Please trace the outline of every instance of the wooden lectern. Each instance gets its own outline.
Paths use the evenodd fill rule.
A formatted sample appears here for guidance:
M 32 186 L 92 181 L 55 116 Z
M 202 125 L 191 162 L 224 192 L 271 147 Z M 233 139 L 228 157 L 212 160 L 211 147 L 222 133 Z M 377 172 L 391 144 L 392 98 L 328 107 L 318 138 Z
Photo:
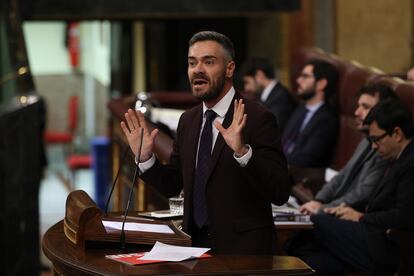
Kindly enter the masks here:
M 43 238 L 42 247 L 45 254 L 52 262 L 55 275 L 103 275 L 107 276 L 120 275 L 246 275 L 313 275 L 314 271 L 298 258 L 289 256 L 262 256 L 214 255 L 210 258 L 192 260 L 175 263 L 176 262 L 148 264 L 140 266 L 135 266 L 124 264 L 108 259 L 107 255 L 131 253 L 132 249 L 127 252 L 113 246 L 107 246 L 106 242 L 118 242 L 120 237 L 120 230 L 112 231 L 106 230 L 101 219 L 107 220 L 122 221 L 122 216 L 111 215 L 103 218 L 100 210 L 89 196 L 83 191 L 78 190 L 70 193 L 66 202 L 66 214 L 64 219 L 48 229 Z M 191 245 L 191 238 L 176 227 L 171 221 L 157 221 L 141 218 L 128 217 L 128 222 L 149 223 L 167 225 L 172 229 L 173 234 L 156 233 L 131 231 L 126 231 L 126 242 L 142 245 L 134 248 L 135 252 L 147 251 L 147 245 L 152 244 L 157 240 L 166 243 L 178 245 Z M 88 247 L 89 242 L 97 242 L 104 246 Z
M 119 242 L 121 231 L 116 229 L 105 229 L 102 220 L 103 219 L 101 211 L 87 193 L 81 190 L 76 190 L 69 194 L 66 201 L 66 211 L 64 221 L 64 233 L 68 240 L 75 246 L 85 250 L 87 242 Z M 138 231 L 125 231 L 125 239 L 126 243 L 146 245 L 151 245 L 158 241 L 168 244 L 186 246 L 191 246 L 191 237 L 176 227 L 176 225 L 170 221 L 157 221 L 143 218 L 127 217 L 127 222 L 150 224 L 166 225 L 171 229 L 173 233 L 157 233 Z M 121 215 L 117 215 L 111 214 L 103 220 L 122 222 L 123 218 Z

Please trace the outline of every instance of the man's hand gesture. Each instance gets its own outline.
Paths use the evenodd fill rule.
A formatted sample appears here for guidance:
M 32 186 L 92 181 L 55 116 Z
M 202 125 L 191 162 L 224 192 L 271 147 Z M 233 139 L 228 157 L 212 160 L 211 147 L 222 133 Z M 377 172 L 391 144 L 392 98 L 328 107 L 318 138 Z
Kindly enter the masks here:
M 143 130 L 142 143 L 140 162 L 144 162 L 151 158 L 153 150 L 154 140 L 159 130 L 155 129 L 150 133 L 143 115 L 140 111 L 135 111 L 129 108 L 128 111 L 125 115 L 126 123 L 123 120 L 120 125 L 128 141 L 128 143 L 135 156 L 138 156 L 139 146 L 141 142 L 141 132 L 140 128 L 144 129 Z
M 231 124 L 226 130 L 222 125 L 222 124 L 216 121 L 214 124 L 223 137 L 226 143 L 235 153 L 238 158 L 244 155 L 248 152 L 248 147 L 244 143 L 242 136 L 242 131 L 245 126 L 247 118 L 247 114 L 244 113 L 244 109 L 245 107 L 242 99 L 234 101 L 234 110 L 233 119 Z

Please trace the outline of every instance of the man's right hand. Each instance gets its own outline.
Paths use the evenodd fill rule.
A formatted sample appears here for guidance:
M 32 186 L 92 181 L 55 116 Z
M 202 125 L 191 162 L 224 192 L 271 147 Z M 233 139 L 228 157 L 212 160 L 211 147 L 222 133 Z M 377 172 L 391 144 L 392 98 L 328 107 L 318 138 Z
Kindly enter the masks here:
M 301 206 L 300 205 L 299 211 L 304 214 L 309 215 L 318 213 L 319 209 L 322 207 L 322 203 L 318 201 L 310 200 L 312 201 L 310 201 L 306 203 Z
M 140 128 L 143 128 L 142 145 L 141 151 L 140 162 L 144 162 L 150 159 L 153 153 L 153 147 L 155 138 L 158 132 L 158 129 L 155 129 L 150 133 L 143 115 L 140 111 L 135 111 L 129 108 L 128 111 L 125 115 L 126 123 L 123 120 L 120 125 L 128 141 L 130 147 L 135 156 L 138 156 L 139 146 L 141 142 Z

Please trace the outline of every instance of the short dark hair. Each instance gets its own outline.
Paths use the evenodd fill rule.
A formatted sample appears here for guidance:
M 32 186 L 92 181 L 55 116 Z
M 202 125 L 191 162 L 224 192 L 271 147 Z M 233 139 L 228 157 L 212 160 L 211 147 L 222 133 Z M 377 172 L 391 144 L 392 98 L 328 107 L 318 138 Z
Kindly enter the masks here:
M 368 84 L 364 85 L 359 89 L 358 93 L 358 97 L 359 97 L 364 94 L 367 94 L 372 96 L 375 97 L 378 95 L 379 99 L 379 102 L 383 101 L 387 99 L 398 99 L 397 95 L 396 95 L 394 90 L 390 87 L 386 85 L 378 83 L 374 83 L 376 84 Z
M 257 71 L 260 70 L 263 72 L 268 79 L 272 79 L 275 78 L 275 71 L 273 66 L 268 59 L 260 57 L 252 57 L 245 63 L 242 70 L 243 74 L 243 76 L 247 76 L 254 77 Z
M 189 47 L 190 47 L 197 42 L 206 41 L 214 41 L 220 44 L 225 50 L 228 54 L 231 59 L 231 60 L 235 60 L 235 53 L 234 46 L 232 42 L 228 37 L 223 34 L 213 31 L 200 31 L 202 32 L 195 33 L 191 38 L 189 41 Z
M 308 62 L 304 65 L 312 65 L 313 67 L 313 74 L 315 78 L 316 81 L 323 79 L 327 79 L 327 85 L 325 89 L 325 99 L 329 99 L 332 96 L 336 94 L 336 90 L 338 89 L 338 72 L 336 67 L 332 64 L 326 61 L 315 59 L 313 59 Z
M 370 125 L 375 121 L 379 127 L 388 133 L 391 133 L 396 127 L 400 127 L 404 134 L 407 139 L 412 138 L 414 134 L 414 130 L 413 117 L 411 113 L 399 100 L 393 99 L 388 99 L 379 103 L 372 108 L 365 119 L 363 123 L 365 125 Z

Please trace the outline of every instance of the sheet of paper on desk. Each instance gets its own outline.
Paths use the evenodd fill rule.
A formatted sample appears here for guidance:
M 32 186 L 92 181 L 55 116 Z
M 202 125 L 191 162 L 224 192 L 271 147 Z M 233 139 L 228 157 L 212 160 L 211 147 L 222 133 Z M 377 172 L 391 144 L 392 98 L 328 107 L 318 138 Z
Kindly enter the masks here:
M 173 230 L 167 225 L 159 224 L 138 223 L 132 222 L 126 222 L 124 228 L 125 231 L 135 231 L 150 232 L 159 233 L 174 234 Z M 122 228 L 122 222 L 116 221 L 108 221 L 102 220 L 103 224 L 106 230 L 114 229 L 119 230 L 123 229 Z
M 156 243 L 150 252 L 146 253 L 140 260 L 159 260 L 177 262 L 202 256 L 204 253 L 210 250 L 210 248 L 188 247 L 179 246 L 175 246 L 164 244 L 160 242 L 156 242 Z
M 276 221 L 273 223 L 277 226 L 285 226 L 283 225 L 290 226 L 312 226 L 313 224 L 313 222 L 311 221 Z

